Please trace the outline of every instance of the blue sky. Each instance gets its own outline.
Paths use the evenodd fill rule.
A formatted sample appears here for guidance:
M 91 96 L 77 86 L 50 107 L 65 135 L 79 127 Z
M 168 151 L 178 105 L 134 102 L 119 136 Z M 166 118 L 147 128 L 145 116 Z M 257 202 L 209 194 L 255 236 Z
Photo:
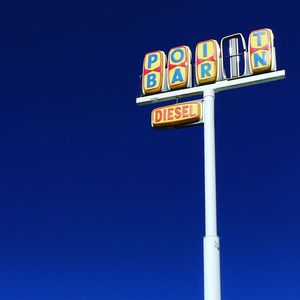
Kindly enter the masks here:
M 185 44 L 194 52 L 197 42 L 212 38 L 219 42 L 224 35 L 240 32 L 247 38 L 252 30 L 267 27 L 274 31 L 278 68 L 287 70 L 286 80 L 219 93 L 215 102 L 218 224 L 221 247 L 222 299 L 245 299 L 298 300 L 300 296 L 299 277 L 300 228 L 299 207 L 300 144 L 299 139 L 299 104 L 297 93 L 299 65 L 298 15 L 293 2 L 288 0 L 283 3 L 215 2 L 200 1 L 126 2 L 34 2 L 29 1 L 1 4 L 0 89 L 1 106 L 0 113 L 1 142 L 0 153 L 0 298 L 5 300 L 82 299 L 120 300 L 203 299 L 203 280 L 202 241 L 204 230 L 203 127 L 195 127 L 182 130 L 154 131 L 150 125 L 150 113 L 157 105 L 139 107 L 134 103 L 139 91 L 139 77 L 145 52 L 161 49 L 167 53 L 173 47 Z

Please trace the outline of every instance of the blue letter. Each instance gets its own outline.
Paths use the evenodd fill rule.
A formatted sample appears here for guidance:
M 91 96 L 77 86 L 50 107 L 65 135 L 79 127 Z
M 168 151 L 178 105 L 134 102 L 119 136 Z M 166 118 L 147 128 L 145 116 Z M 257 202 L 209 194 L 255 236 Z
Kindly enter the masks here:
M 183 82 L 183 79 L 182 74 L 179 68 L 177 69 L 175 69 L 174 74 L 172 78 L 171 83 L 173 84 L 178 81 L 181 82 Z
M 257 37 L 257 45 L 259 46 L 263 45 L 262 44 L 261 36 L 265 34 L 265 32 L 256 32 L 252 34 L 256 37 Z
M 201 65 L 201 78 L 210 77 L 211 77 L 211 76 L 210 72 L 209 72 L 211 68 L 211 64 L 209 63 L 204 63 L 202 64 Z
M 207 55 L 207 43 L 204 43 L 203 46 L 203 57 L 207 57 L 208 53 Z
M 256 68 L 260 67 L 259 66 L 258 64 L 260 63 L 263 66 L 267 65 L 266 57 L 266 53 L 268 52 L 264 51 L 263 50 L 262 55 L 263 57 L 260 56 L 257 52 L 253 54 L 254 66 Z
M 156 78 L 156 74 L 148 74 L 147 77 L 147 88 L 151 88 L 155 87 L 157 83 Z
M 179 48 L 179 49 L 174 50 L 171 55 L 171 60 L 176 63 L 181 62 L 184 57 L 184 53 L 183 49 Z M 175 57 L 175 53 L 178 52 L 180 53 L 180 56 L 177 60 Z
M 152 64 L 153 63 L 157 61 L 158 57 L 158 55 L 156 54 L 150 54 L 148 57 L 148 63 L 147 68 L 150 69 Z

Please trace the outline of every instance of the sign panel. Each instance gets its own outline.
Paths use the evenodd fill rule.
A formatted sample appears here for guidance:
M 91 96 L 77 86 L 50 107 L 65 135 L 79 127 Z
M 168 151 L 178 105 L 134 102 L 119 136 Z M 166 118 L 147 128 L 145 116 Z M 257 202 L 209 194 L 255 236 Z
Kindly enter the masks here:
M 168 88 L 171 90 L 189 87 L 191 84 L 191 52 L 188 46 L 180 46 L 173 48 L 169 51 L 168 60 Z
M 249 64 L 251 73 L 255 74 L 270 71 L 272 66 L 272 56 L 273 38 L 273 34 L 270 29 L 264 28 L 266 29 L 256 30 L 251 32 L 249 38 L 249 54 L 250 52 L 249 58 L 250 62 Z
M 219 62 L 220 50 L 217 41 L 213 39 L 197 43 L 196 52 L 195 64 L 196 72 L 196 81 L 197 85 L 212 83 L 216 82 L 218 78 L 219 68 Z
M 164 87 L 165 76 L 165 72 L 166 58 L 164 51 L 153 51 L 155 52 L 150 52 L 145 55 L 144 60 L 143 66 L 142 85 L 142 90 L 144 95 L 153 94 L 157 93 L 162 91 Z
M 193 93 L 198 89 L 202 91 L 206 84 L 211 84 L 212 89 L 229 86 L 233 86 L 230 79 L 235 80 L 245 78 L 247 83 L 250 79 L 251 75 L 261 75 L 264 73 L 277 70 L 276 57 L 273 32 L 268 27 L 250 32 L 248 43 L 248 48 L 242 33 L 237 33 L 224 37 L 221 41 L 221 50 L 217 41 L 213 39 L 202 41 L 197 44 L 195 55 L 195 69 L 192 69 L 192 54 L 190 48 L 184 45 L 172 48 L 169 52 L 167 58 L 163 51 L 155 51 L 147 53 L 144 58 L 141 84 L 142 86 L 140 96 L 138 99 L 139 104 L 147 102 L 158 102 L 162 99 L 168 100 L 181 98 L 185 95 Z M 224 41 L 229 43 L 229 56 L 224 49 Z M 230 77 L 226 69 L 230 65 Z
M 152 127 L 156 128 L 176 126 L 182 125 L 181 126 L 185 125 L 199 122 L 203 117 L 203 113 L 202 102 L 198 101 L 190 102 L 181 103 L 157 108 L 152 111 L 151 117 L 151 121 Z

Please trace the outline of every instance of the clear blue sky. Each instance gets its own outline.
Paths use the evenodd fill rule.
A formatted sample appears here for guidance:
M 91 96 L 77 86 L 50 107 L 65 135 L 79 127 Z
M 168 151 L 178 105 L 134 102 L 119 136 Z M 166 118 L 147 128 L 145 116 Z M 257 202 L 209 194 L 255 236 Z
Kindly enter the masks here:
M 287 80 L 220 93 L 216 98 L 216 138 L 218 227 L 221 246 L 222 297 L 229 300 L 300 300 L 300 239 L 299 196 L 300 160 L 298 80 L 299 70 L 299 14 L 292 0 L 281 2 L 252 2 L 162 1 L 116 2 L 36 1 L 4 2 L 0 8 L 0 138 L 0 299 L 9 300 L 167 300 L 203 300 L 203 281 L 202 240 L 204 233 L 203 127 L 196 127 L 183 130 L 155 131 L 150 127 L 150 111 L 158 105 L 139 107 L 134 103 L 139 89 L 139 77 L 145 52 L 161 49 L 168 52 L 171 47 L 186 44 L 194 51 L 197 42 L 212 38 L 218 41 L 225 35 L 240 32 L 247 38 L 252 30 L 267 27 L 274 31 L 278 68 L 287 70 Z

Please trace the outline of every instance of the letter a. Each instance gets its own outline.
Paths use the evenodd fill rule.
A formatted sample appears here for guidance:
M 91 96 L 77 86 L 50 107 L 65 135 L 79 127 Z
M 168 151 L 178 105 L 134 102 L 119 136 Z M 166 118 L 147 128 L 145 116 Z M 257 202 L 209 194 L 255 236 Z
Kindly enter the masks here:
M 181 82 L 183 82 L 183 77 L 181 72 L 180 69 L 175 69 L 174 74 L 172 78 L 171 83 L 173 84 L 178 81 Z

